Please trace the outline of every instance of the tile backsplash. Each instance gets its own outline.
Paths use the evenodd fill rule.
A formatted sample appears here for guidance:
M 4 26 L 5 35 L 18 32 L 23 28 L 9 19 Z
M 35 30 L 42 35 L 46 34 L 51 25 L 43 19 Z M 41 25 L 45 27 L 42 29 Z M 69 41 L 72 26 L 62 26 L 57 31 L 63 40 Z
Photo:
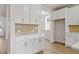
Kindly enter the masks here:
M 15 28 L 16 33 L 31 33 L 38 32 L 38 24 L 17 24 L 16 23 Z
M 72 32 L 79 32 L 79 25 L 69 25 L 69 31 Z

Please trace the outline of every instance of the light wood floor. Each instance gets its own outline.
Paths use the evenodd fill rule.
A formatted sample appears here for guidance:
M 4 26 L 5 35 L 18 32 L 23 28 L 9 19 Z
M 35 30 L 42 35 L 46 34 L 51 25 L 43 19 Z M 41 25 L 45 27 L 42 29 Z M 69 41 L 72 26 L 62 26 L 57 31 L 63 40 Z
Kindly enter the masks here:
M 74 50 L 70 48 L 65 47 L 63 44 L 57 43 L 48 43 L 50 42 L 46 40 L 45 44 L 45 48 L 43 52 L 43 54 L 79 54 L 79 51 L 78 50 Z

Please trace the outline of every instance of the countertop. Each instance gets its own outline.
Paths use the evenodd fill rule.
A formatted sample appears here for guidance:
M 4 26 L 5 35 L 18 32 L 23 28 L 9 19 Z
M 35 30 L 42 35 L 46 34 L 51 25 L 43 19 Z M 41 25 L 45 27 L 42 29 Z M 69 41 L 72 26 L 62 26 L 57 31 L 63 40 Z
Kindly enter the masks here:
M 44 37 L 44 34 L 36 33 L 22 33 L 18 34 L 14 37 L 21 37 L 32 38 L 39 38 L 37 37 L 41 38 L 39 37 Z

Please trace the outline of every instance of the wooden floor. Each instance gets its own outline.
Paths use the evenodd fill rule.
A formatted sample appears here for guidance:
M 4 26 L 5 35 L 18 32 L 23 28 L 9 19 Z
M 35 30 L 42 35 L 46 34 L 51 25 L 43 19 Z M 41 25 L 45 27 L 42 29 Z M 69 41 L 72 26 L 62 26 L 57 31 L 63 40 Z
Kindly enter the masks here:
M 79 54 L 79 51 L 78 50 L 74 50 L 70 48 L 65 47 L 63 44 L 57 43 L 48 43 L 50 42 L 46 40 L 45 44 L 45 48 L 43 52 L 41 53 L 46 54 Z

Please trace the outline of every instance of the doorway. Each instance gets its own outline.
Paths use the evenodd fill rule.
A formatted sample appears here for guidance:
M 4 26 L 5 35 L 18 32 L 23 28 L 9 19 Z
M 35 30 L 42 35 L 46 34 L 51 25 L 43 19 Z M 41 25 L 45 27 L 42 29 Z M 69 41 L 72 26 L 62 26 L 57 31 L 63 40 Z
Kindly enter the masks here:
M 59 20 L 55 20 L 55 29 L 54 40 L 55 42 L 64 43 L 65 45 L 65 19 L 57 19 Z

